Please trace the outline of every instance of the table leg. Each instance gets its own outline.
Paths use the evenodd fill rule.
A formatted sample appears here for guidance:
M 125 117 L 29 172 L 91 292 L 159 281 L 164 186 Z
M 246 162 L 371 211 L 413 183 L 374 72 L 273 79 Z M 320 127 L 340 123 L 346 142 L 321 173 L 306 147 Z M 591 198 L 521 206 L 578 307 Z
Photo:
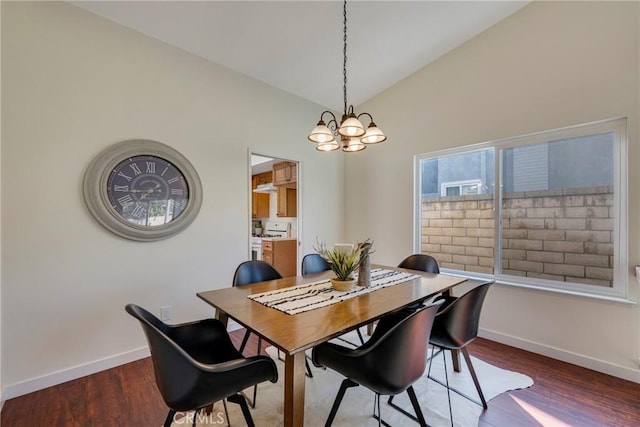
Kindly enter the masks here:
M 215 318 L 222 322 L 226 329 L 228 322 L 228 314 L 218 309 L 216 309 L 215 314 Z
M 284 397 L 284 427 L 298 427 L 304 425 L 305 373 L 305 352 L 299 352 L 292 355 L 285 355 L 285 362 Z
M 453 366 L 455 372 L 460 372 L 460 351 L 455 349 L 451 351 L 452 362 Z M 441 293 L 445 296 L 452 296 L 451 288 Z

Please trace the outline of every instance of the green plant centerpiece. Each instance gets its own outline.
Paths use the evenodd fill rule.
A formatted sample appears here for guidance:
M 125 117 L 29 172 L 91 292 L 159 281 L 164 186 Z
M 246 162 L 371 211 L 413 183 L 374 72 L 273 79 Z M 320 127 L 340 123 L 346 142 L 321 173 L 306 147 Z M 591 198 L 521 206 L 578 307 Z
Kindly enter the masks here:
M 359 242 L 354 245 L 346 244 L 335 245 L 333 249 L 327 249 L 325 242 L 318 242 L 314 248 L 327 262 L 336 277 L 330 279 L 333 287 L 339 291 L 347 291 L 353 288 L 356 282 L 354 273 L 359 267 L 361 263 L 371 252 L 372 242 L 368 239 L 363 242 Z

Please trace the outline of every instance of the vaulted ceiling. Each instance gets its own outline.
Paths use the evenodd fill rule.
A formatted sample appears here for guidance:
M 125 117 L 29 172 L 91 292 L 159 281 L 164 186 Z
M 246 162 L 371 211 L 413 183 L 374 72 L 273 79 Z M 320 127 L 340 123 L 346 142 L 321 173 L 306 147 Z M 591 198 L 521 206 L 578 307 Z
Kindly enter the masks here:
M 246 75 L 339 112 L 343 110 L 343 2 L 328 1 L 73 1 L 72 4 Z M 347 4 L 348 103 L 358 105 L 381 92 L 525 6 L 528 1 L 352 1 Z

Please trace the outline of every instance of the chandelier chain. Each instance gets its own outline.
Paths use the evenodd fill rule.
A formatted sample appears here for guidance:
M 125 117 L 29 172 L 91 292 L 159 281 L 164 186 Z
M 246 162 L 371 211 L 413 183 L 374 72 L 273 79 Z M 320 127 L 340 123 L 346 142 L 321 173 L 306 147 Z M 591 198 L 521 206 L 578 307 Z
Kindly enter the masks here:
M 343 7 L 343 16 L 344 20 L 343 33 L 344 31 L 343 40 L 343 68 L 344 84 L 343 88 L 344 104 L 344 114 L 347 115 L 347 4 L 346 6 L 347 1 L 345 0 Z
M 343 90 L 344 112 L 340 121 L 330 109 L 322 112 L 316 126 L 308 136 L 309 141 L 317 144 L 316 150 L 328 152 L 336 150 L 341 147 L 343 152 L 357 152 L 365 149 L 367 145 L 385 142 L 387 138 L 374 122 L 370 113 L 362 112 L 356 116 L 353 105 L 348 105 L 347 90 L 347 0 L 344 0 L 343 5 Z M 361 116 L 369 119 L 367 129 L 360 120 Z M 325 124 L 325 117 L 331 118 Z M 339 137 L 341 144 L 337 141 Z

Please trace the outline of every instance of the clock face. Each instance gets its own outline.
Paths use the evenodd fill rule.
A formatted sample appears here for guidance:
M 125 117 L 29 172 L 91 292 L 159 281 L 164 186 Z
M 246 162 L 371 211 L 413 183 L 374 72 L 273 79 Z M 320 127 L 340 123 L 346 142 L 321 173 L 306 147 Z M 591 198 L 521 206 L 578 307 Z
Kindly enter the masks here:
M 122 237 L 133 240 L 148 242 L 169 238 L 180 232 L 190 225 L 197 215 L 202 203 L 202 187 L 198 174 L 193 166 L 185 157 L 170 146 L 152 140 L 127 140 L 113 145 L 100 152 L 91 162 L 85 172 L 83 183 L 83 195 L 89 211 L 100 224 L 110 231 Z
M 190 194 L 188 185 L 184 175 L 174 164 L 160 157 L 149 155 L 139 155 L 124 160 L 117 164 L 109 176 L 106 183 L 107 197 L 112 208 L 125 220 L 131 223 L 146 227 L 154 227 L 167 224 L 175 220 L 182 214 L 188 203 Z

